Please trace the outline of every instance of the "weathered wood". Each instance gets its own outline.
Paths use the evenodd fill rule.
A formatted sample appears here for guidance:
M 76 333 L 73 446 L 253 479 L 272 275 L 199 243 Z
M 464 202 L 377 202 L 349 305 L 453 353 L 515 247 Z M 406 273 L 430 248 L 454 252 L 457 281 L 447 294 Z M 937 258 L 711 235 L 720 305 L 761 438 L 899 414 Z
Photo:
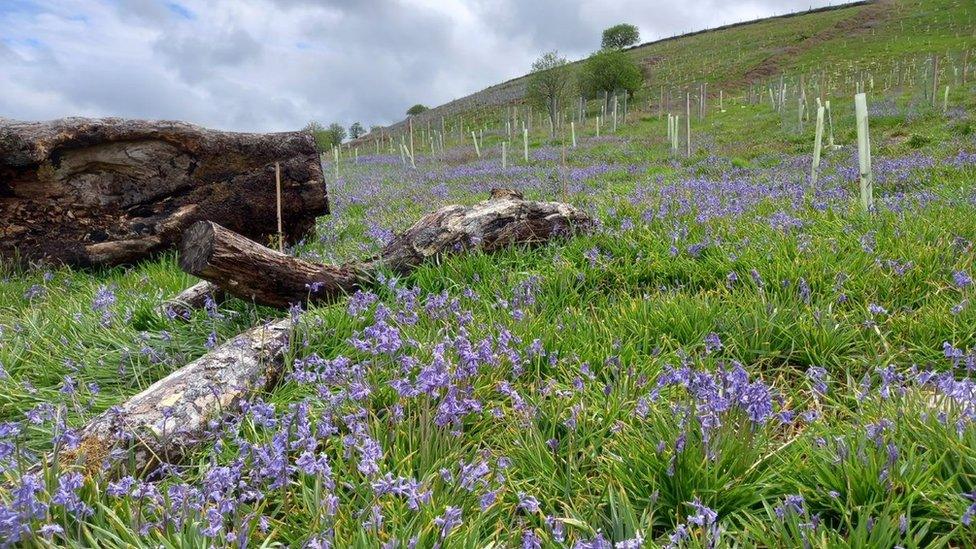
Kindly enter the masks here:
M 195 310 L 205 308 L 208 298 L 217 303 L 223 302 L 225 296 L 225 292 L 214 284 L 204 281 L 202 281 L 187 288 L 175 297 L 164 302 L 158 311 L 167 316 L 187 317 Z
M 324 180 L 312 137 L 304 133 L 251 134 L 215 131 L 179 122 L 69 118 L 54 121 L 29 123 L 0 119 L 0 255 L 30 260 L 51 260 L 79 266 L 110 265 L 134 262 L 150 254 L 176 245 L 183 230 L 199 220 L 212 220 L 263 243 L 277 233 L 274 163 L 281 162 L 284 233 L 288 242 L 297 242 L 313 227 L 316 216 L 329 212 Z
M 185 232 L 180 251 L 180 266 L 186 272 L 213 283 L 235 296 L 261 304 L 285 308 L 292 304 L 308 302 L 310 294 L 324 298 L 332 298 L 354 291 L 364 279 L 354 268 L 336 267 L 312 263 L 292 257 L 263 246 L 213 222 L 203 220 L 193 225 Z
M 120 406 L 106 411 L 81 428 L 78 433 L 80 441 L 75 449 L 63 452 L 58 458 L 63 465 L 79 465 L 89 472 L 106 471 L 110 477 L 122 474 L 143 474 L 161 463 L 177 463 L 188 454 L 216 438 L 210 425 L 211 420 L 238 414 L 243 404 L 256 394 L 272 387 L 281 376 L 293 324 L 291 318 L 267 323 L 238 335 L 209 353 L 158 381 Z
M 230 294 L 265 305 L 284 307 L 298 303 L 330 301 L 373 283 L 378 273 L 385 270 L 406 274 L 425 262 L 443 255 L 474 249 L 491 252 L 510 246 L 539 244 L 554 238 L 588 230 L 592 225 L 592 219 L 579 209 L 564 203 L 527 201 L 516 191 L 495 188 L 490 199 L 469 207 L 454 205 L 444 207 L 424 217 L 389 243 L 378 256 L 365 261 L 336 266 L 312 263 L 281 254 L 211 222 L 199 222 L 187 231 L 181 246 L 180 265 L 187 272 L 217 285 Z

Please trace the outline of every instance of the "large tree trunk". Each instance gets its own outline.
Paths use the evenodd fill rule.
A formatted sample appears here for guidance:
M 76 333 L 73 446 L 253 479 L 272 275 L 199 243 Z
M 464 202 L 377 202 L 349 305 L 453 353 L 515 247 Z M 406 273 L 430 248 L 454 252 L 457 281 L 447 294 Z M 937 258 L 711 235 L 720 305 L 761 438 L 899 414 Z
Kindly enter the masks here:
M 565 236 L 590 229 L 593 220 L 585 213 L 565 203 L 526 201 L 515 191 L 495 189 L 490 199 L 470 207 L 454 205 L 444 207 L 424 217 L 403 233 L 397 236 L 374 258 L 337 267 L 312 263 L 290 257 L 260 245 L 213 223 L 201 222 L 186 231 L 180 250 L 180 265 L 187 272 L 215 284 L 230 294 L 265 305 L 284 307 L 298 303 L 329 301 L 371 284 L 381 270 L 389 270 L 399 274 L 406 274 L 425 262 L 442 255 L 473 249 L 491 252 L 510 246 L 539 244 L 558 236 Z
M 177 244 L 183 230 L 199 220 L 211 220 L 264 243 L 277 233 L 275 162 L 281 163 L 283 231 L 287 242 L 296 242 L 309 232 L 317 216 L 329 211 L 320 161 L 311 136 L 304 133 L 250 134 L 215 131 L 179 122 L 72 118 L 46 122 L 26 123 L 0 119 L 0 256 L 53 260 L 80 266 L 126 264 Z
M 216 348 L 206 355 L 165 377 L 119 406 L 103 413 L 80 429 L 78 447 L 62 453 L 59 458 L 63 464 L 79 465 L 89 472 L 108 470 L 109 476 L 146 473 L 161 462 L 175 463 L 214 438 L 210 424 L 211 420 L 239 414 L 243 403 L 276 384 L 284 369 L 284 359 L 293 325 L 290 319 L 270 322 L 245 332 Z

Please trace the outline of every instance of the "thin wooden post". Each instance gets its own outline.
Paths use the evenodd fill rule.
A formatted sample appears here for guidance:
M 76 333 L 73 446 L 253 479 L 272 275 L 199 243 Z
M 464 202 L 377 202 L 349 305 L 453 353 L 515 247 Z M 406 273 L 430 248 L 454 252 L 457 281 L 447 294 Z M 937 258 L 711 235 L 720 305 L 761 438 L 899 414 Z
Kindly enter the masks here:
M 601 116 L 597 114 L 596 119 L 596 137 L 600 136 Z
M 338 146 L 333 148 L 334 164 L 335 177 L 338 181 L 339 177 L 339 150 Z
M 686 149 L 687 157 L 690 158 L 691 156 L 691 132 L 690 125 L 691 127 L 690 104 L 690 91 L 686 95 Z
M 503 169 L 507 169 L 507 155 L 506 142 L 502 142 L 501 144 L 502 148 L 502 165 Z
M 931 100 L 933 106 L 937 105 L 938 74 L 939 68 L 939 57 L 936 55 L 932 57 L 932 79 Z
M 276 161 L 275 166 L 276 194 L 277 220 L 277 230 L 278 250 L 283 253 L 283 245 L 284 241 L 283 234 L 282 211 L 282 197 L 281 186 L 280 163 Z
M 860 176 L 860 201 L 862 209 L 869 212 L 873 207 L 873 177 L 871 163 L 871 154 L 866 94 L 860 93 L 855 96 L 855 111 L 857 124 L 858 144 L 858 153 Z
M 472 131 L 471 134 L 473 140 L 476 153 L 479 159 L 481 156 L 480 147 L 479 147 L 477 135 L 475 131 Z
M 528 129 L 525 127 L 523 127 L 523 152 L 524 160 L 527 164 L 529 162 L 528 147 Z
M 945 88 L 943 104 L 942 110 L 943 114 L 947 114 L 948 104 L 949 93 L 950 87 L 947 85 Z
M 572 147 L 575 148 L 577 147 L 576 135 L 575 130 L 575 122 L 571 121 L 571 131 Z

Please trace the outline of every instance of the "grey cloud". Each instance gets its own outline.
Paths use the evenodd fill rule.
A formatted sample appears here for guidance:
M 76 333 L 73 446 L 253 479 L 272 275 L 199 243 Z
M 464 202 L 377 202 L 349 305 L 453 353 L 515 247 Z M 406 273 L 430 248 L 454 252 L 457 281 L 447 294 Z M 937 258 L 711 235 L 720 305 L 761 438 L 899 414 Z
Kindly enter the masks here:
M 247 61 L 259 58 L 262 53 L 262 45 L 246 31 L 239 29 L 224 29 L 214 35 L 203 36 L 190 32 L 170 32 L 159 38 L 155 44 L 156 49 L 170 66 L 177 70 L 188 83 L 196 83 L 204 81 L 214 68 L 241 65 Z
M 174 0 L 179 8 L 173 9 L 163 0 L 37 0 L 37 10 L 6 12 L 0 2 L 0 62 L 1 115 L 16 117 L 53 117 L 77 114 L 181 119 L 220 128 L 259 131 L 299 128 L 310 120 L 385 124 L 399 120 L 413 103 L 439 104 L 526 72 L 532 60 L 545 50 L 556 49 L 576 59 L 598 48 L 602 28 L 623 21 L 639 25 L 643 41 L 728 22 L 730 18 L 752 17 L 827 4 L 821 0 L 757 0 L 732 4 L 717 0 L 618 0 L 312 0 Z M 25 57 L 10 45 L 33 39 L 45 45 Z M 78 15 L 86 27 L 79 28 Z

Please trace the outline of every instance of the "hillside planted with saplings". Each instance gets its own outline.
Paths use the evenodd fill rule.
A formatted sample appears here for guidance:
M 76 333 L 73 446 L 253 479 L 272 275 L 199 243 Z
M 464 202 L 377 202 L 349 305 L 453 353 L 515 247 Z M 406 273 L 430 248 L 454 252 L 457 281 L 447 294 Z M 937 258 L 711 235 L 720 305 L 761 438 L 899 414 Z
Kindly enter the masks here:
M 323 155 L 333 211 L 292 254 L 330 264 L 370 256 L 414 221 L 440 204 L 475 204 L 496 187 L 516 188 L 531 199 L 570 202 L 599 220 L 594 232 L 537 247 L 452 255 L 404 276 L 381 276 L 374 286 L 333 304 L 279 311 L 236 299 L 214 302 L 184 317 L 159 311 L 160 303 L 196 281 L 178 269 L 175 253 L 128 268 L 84 271 L 52 266 L 0 264 L 0 545 L 37 547 L 232 546 L 385 547 L 966 547 L 976 542 L 976 142 L 976 9 L 969 2 L 897 0 L 740 26 L 622 51 L 643 66 L 641 87 L 606 95 L 578 85 L 579 64 L 556 63 L 547 69 L 572 71 L 549 124 L 546 104 L 535 101 L 463 109 L 440 118 L 437 107 L 415 115 L 413 122 Z M 297 319 L 283 380 L 236 416 L 214 417 L 216 444 L 150 474 L 107 478 L 40 458 L 72 450 L 80 426 L 254 324 L 288 313 Z M 854 96 L 866 94 L 873 187 L 865 197 Z M 814 143 L 821 132 L 821 160 L 813 181 Z M 818 133 L 818 99 L 825 117 Z

